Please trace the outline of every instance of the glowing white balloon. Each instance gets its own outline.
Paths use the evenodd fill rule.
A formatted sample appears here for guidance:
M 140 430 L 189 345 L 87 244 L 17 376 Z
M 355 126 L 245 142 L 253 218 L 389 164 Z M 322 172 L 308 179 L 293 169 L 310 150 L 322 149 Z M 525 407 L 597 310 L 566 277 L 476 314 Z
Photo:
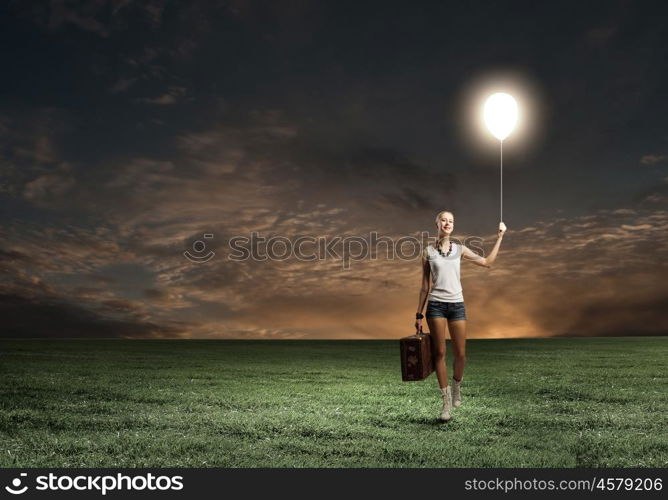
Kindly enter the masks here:
M 496 93 L 489 97 L 485 103 L 484 108 L 484 120 L 487 127 L 494 136 L 501 141 L 508 137 L 513 130 L 517 122 L 518 114 L 518 110 L 516 101 L 511 95 L 504 93 Z

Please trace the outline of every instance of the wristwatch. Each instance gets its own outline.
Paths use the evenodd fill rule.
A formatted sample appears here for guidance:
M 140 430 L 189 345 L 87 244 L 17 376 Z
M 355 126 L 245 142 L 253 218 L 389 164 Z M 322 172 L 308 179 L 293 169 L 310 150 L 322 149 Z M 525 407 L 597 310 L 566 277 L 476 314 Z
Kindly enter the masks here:
M 417 314 L 416 312 L 416 319 L 422 319 L 424 318 L 423 314 L 418 312 Z

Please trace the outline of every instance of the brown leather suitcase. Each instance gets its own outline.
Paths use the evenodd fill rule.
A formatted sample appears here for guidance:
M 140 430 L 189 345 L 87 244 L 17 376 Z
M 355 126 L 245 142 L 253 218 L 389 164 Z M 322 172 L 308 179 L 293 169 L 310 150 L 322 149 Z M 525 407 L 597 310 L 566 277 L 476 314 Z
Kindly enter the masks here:
M 400 343 L 402 378 L 403 381 L 418 381 L 426 379 L 434 370 L 432 355 L 431 335 L 418 333 L 417 334 L 401 338 Z

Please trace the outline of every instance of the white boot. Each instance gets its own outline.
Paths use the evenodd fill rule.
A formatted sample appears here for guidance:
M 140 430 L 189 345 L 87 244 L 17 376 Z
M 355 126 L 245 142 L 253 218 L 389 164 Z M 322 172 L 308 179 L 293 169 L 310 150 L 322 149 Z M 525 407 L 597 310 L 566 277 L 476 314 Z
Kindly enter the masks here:
M 452 384 L 452 401 L 454 407 L 459 407 L 461 404 L 461 383 L 463 379 L 458 382 L 453 377 Z
M 451 390 L 449 385 L 444 388 L 440 388 L 443 398 L 443 407 L 442 412 L 440 418 L 443 421 L 448 421 L 451 417 L 450 413 L 451 409 Z

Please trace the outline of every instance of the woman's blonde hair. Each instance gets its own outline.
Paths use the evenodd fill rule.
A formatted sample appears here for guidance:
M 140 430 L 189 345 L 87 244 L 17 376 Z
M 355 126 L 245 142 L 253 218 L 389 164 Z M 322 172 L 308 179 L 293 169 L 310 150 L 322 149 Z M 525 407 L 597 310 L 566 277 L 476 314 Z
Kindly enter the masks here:
M 448 210 L 442 210 L 444 211 L 440 211 L 436 216 L 435 220 L 435 224 L 438 228 L 438 223 L 441 217 L 444 213 L 448 213 L 452 215 L 454 220 L 454 213 Z

